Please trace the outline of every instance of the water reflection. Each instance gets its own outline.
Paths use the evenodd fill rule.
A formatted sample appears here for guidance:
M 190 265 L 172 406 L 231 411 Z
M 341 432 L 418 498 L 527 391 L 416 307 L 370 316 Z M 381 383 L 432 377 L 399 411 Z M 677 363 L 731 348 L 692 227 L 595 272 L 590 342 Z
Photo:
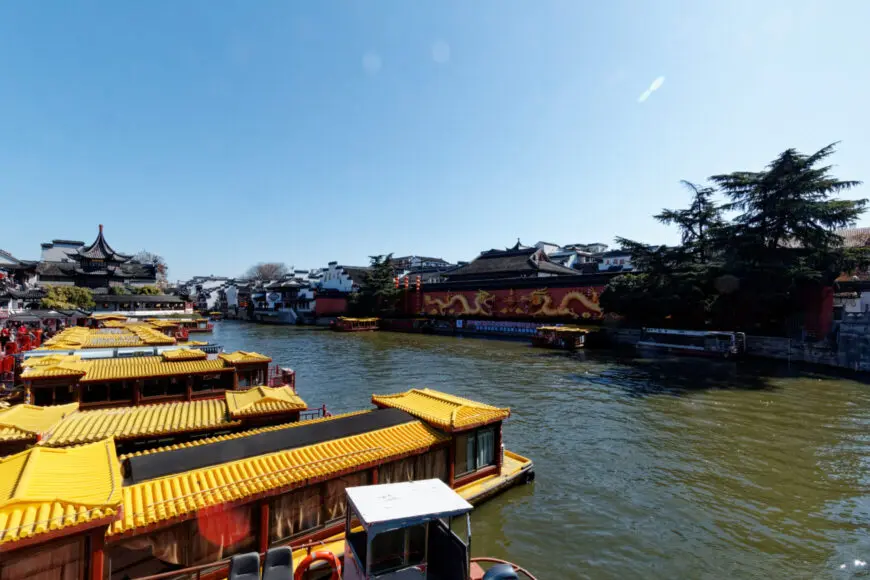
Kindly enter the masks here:
M 866 574 L 868 569 L 853 562 L 870 560 L 870 537 L 863 531 L 870 518 L 868 455 L 870 440 L 870 388 L 851 379 L 774 364 L 713 362 L 689 359 L 647 359 L 605 352 L 560 353 L 536 350 L 523 343 L 384 333 L 343 334 L 325 331 L 220 322 L 213 337 L 228 347 L 265 352 L 297 370 L 300 393 L 312 406 L 326 402 L 335 413 L 366 407 L 373 392 L 395 392 L 414 386 L 427 386 L 513 408 L 505 430 L 508 448 L 534 458 L 539 476 L 533 485 L 515 489 L 474 510 L 474 554 L 508 558 L 523 564 L 543 578 L 726 578 L 765 577 L 809 578 Z

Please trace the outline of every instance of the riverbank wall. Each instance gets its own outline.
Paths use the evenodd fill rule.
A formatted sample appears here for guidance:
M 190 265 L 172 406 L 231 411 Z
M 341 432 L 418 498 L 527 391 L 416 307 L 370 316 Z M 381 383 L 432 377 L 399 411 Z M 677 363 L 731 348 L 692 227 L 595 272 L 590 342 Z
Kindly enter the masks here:
M 830 341 L 806 342 L 789 338 L 753 335 L 746 335 L 746 352 L 747 356 L 821 365 L 857 371 L 870 372 L 870 313 L 848 314 L 837 326 L 834 334 L 835 339 Z M 632 346 L 640 340 L 640 329 L 611 328 L 602 328 L 611 344 Z

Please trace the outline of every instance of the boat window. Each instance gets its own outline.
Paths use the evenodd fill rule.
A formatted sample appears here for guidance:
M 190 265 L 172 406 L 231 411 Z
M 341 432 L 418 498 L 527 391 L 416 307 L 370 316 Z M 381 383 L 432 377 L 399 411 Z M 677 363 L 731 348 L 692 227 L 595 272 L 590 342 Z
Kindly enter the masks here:
M 53 404 L 55 388 L 34 388 L 32 391 L 32 400 L 34 405 L 39 406 L 48 406 Z M 57 389 L 61 391 L 61 388 Z
M 112 401 L 125 401 L 132 400 L 132 387 L 131 383 L 119 381 L 108 384 L 109 399 Z
M 419 524 L 412 527 L 389 531 L 379 534 L 372 539 L 370 558 L 370 571 L 372 575 L 378 575 L 391 571 L 423 563 L 425 552 L 426 524 Z
M 470 433 L 458 435 L 456 439 L 456 450 L 454 472 L 456 476 L 467 474 L 495 463 L 495 427 L 487 427 Z
M 96 384 L 81 385 L 81 401 L 84 403 L 91 403 L 104 402 L 108 400 L 108 389 L 106 383 L 100 383 Z

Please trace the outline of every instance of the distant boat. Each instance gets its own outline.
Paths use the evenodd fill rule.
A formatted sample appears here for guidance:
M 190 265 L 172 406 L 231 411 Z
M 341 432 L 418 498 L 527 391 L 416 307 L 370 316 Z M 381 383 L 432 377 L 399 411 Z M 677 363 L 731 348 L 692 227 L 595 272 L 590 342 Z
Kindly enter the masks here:
M 744 356 L 746 342 L 745 333 L 726 331 L 699 331 L 653 328 L 643 328 L 640 341 L 636 345 L 639 350 L 669 352 L 679 354 L 729 358 Z

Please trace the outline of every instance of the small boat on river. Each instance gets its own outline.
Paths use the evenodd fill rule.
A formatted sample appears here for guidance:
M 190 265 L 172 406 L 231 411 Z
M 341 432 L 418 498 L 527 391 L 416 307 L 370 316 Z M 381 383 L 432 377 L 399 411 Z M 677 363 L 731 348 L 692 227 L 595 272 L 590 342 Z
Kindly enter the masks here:
M 532 345 L 536 347 L 567 350 L 573 351 L 584 347 L 586 336 L 589 330 L 574 326 L 541 326 L 536 329 L 536 333 L 532 338 Z
M 306 579 L 328 575 L 333 579 L 356 580 L 394 579 L 471 580 L 535 580 L 531 573 L 514 564 L 490 558 L 472 558 L 470 554 L 471 542 L 470 504 L 439 479 L 345 488 L 346 503 L 344 565 L 334 553 L 324 550 L 310 553 L 296 563 L 289 548 L 275 548 L 265 551 L 262 580 Z M 260 579 L 260 553 L 251 552 L 234 556 L 230 560 L 228 580 L 245 580 Z M 464 524 L 458 532 L 454 529 L 453 522 L 464 518 Z
M 730 358 L 739 357 L 745 354 L 746 344 L 745 334 L 741 332 L 721 331 L 700 331 L 652 328 L 643 328 L 639 342 L 635 345 L 640 351 L 662 352 L 698 356 L 704 356 L 720 358 Z
M 334 331 L 349 332 L 372 331 L 378 330 L 379 326 L 379 318 L 376 317 L 362 318 L 339 317 L 329 325 Z

